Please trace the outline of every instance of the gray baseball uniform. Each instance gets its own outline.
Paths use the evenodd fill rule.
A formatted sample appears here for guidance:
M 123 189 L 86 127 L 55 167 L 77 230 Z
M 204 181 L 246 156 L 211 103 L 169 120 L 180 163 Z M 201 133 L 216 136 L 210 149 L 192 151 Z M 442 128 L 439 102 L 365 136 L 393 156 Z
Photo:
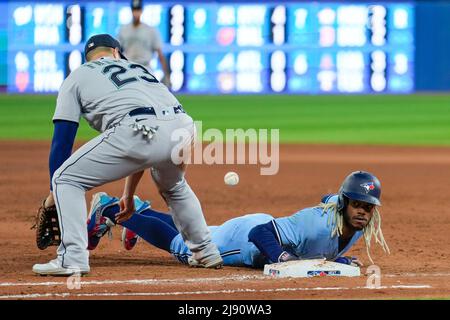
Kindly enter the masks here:
M 175 147 L 181 145 L 180 141 L 172 141 L 171 135 L 175 129 L 186 129 L 192 135 L 183 143 L 190 143 L 195 134 L 195 126 L 192 118 L 185 113 L 176 98 L 142 66 L 125 60 L 116 60 L 112 58 L 102 58 L 84 64 L 68 76 L 60 89 L 53 119 L 72 121 L 78 123 L 81 117 L 85 118 L 90 126 L 103 133 L 84 145 L 71 155 L 55 173 L 52 180 L 53 193 L 59 215 L 61 230 L 61 244 L 57 250 L 58 256 L 64 267 L 77 267 L 83 269 L 89 265 L 88 241 L 86 227 L 87 209 L 85 199 L 85 192 L 90 189 L 125 177 L 136 172 L 150 168 L 154 180 L 172 212 L 176 225 L 197 260 L 206 255 L 218 253 L 216 246 L 212 243 L 199 201 L 185 180 L 183 168 L 173 163 L 171 159 L 171 153 Z
M 162 44 L 159 32 L 158 30 L 143 23 L 141 23 L 136 27 L 131 23 L 121 27 L 119 32 L 118 39 L 122 46 L 124 51 L 124 55 L 130 60 L 146 66 L 149 65 L 155 51 L 162 48 Z

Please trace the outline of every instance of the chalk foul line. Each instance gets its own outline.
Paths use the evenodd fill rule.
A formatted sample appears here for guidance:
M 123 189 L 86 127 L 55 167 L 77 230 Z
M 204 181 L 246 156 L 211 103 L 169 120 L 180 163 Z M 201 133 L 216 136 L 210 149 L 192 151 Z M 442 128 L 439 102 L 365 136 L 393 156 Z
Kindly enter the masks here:
M 271 279 L 273 278 L 263 275 L 242 275 L 240 276 L 217 277 L 201 278 L 195 278 L 165 279 L 141 279 L 119 280 L 99 280 L 85 281 L 81 280 L 80 283 L 82 286 L 99 285 L 119 285 L 123 284 L 146 285 L 158 285 L 167 283 L 174 284 L 181 283 L 179 284 L 192 283 L 217 282 L 222 281 L 235 281 L 258 280 Z M 22 283 L 14 282 L 0 282 L 0 287 L 30 286 L 66 286 L 66 281 L 60 282 L 62 281 L 54 281 L 50 282 L 26 282 Z
M 234 276 L 197 278 L 162 279 L 140 279 L 118 280 L 91 280 L 85 281 L 81 280 L 80 283 L 83 286 L 108 285 L 150 285 L 173 284 L 200 283 L 216 282 L 237 281 L 268 280 L 273 280 L 274 278 L 264 275 L 238 275 Z M 67 281 L 49 281 L 47 282 L 0 282 L 0 287 L 40 286 L 67 286 Z M 382 277 L 392 278 L 399 277 L 450 277 L 450 273 L 405 273 L 403 274 L 382 274 Z
M 65 298 L 76 297 L 80 298 L 87 297 L 122 297 L 131 296 L 135 297 L 142 296 L 140 297 L 163 296 L 196 295 L 225 294 L 248 293 L 271 293 L 284 292 L 307 291 L 333 291 L 356 290 L 393 289 L 431 289 L 431 285 L 396 285 L 394 286 L 382 286 L 377 288 L 359 287 L 350 288 L 348 287 L 324 287 L 302 288 L 286 288 L 264 289 L 253 289 L 245 288 L 225 290 L 184 291 L 164 292 L 141 292 L 131 293 L 127 292 L 121 293 L 116 292 L 88 293 L 46 293 L 42 294 L 38 293 L 31 294 L 11 295 L 0 295 L 0 299 L 25 299 L 48 298 Z

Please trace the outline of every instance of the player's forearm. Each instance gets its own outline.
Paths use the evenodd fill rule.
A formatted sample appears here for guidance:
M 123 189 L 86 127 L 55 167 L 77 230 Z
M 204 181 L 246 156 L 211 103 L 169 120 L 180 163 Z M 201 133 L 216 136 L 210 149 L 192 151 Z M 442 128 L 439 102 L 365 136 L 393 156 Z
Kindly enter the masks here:
M 50 185 L 50 190 L 52 190 L 52 179 L 55 172 L 70 156 L 71 154 L 75 138 L 78 127 L 78 123 L 62 120 L 55 120 L 54 123 L 54 131 L 51 148 L 49 156 L 49 163 Z
M 259 225 L 255 227 L 250 231 L 249 236 L 249 241 L 253 242 L 260 252 L 272 262 L 279 262 L 280 257 L 284 251 L 276 236 L 276 234 L 272 222 L 270 222 L 265 224 Z
M 163 54 L 159 50 L 158 55 L 164 74 L 167 76 L 170 74 L 170 70 L 169 70 L 167 62 Z
M 144 172 L 145 171 L 140 171 L 131 175 L 126 178 L 124 190 L 123 195 L 123 197 L 130 198 L 134 196 L 137 186 Z

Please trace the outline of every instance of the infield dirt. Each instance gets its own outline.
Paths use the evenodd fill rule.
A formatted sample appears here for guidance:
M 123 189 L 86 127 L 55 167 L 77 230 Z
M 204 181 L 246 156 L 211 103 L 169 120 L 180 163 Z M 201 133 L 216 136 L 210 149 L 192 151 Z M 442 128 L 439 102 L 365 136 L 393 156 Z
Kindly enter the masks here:
M 450 297 L 450 187 L 450 148 L 285 145 L 280 147 L 280 171 L 275 176 L 261 176 L 257 165 L 191 165 L 186 178 L 201 201 L 208 225 L 218 225 L 231 218 L 248 213 L 265 212 L 277 217 L 289 215 L 302 208 L 316 205 L 324 194 L 336 192 L 347 173 L 360 169 L 374 173 L 382 183 L 382 220 L 383 232 L 391 250 L 391 255 L 385 255 L 378 245 L 372 244 L 372 256 L 382 272 L 381 289 L 366 289 L 367 275 L 356 278 L 338 278 L 332 277 L 276 280 L 263 277 L 262 270 L 228 267 L 218 270 L 193 269 L 179 263 L 167 253 L 141 241 L 133 251 L 123 250 L 120 240 L 121 227 L 113 228 L 113 239 L 103 238 L 98 248 L 91 253 L 91 273 L 81 279 L 81 290 L 68 290 L 65 278 L 40 277 L 33 274 L 31 268 L 34 263 L 43 263 L 55 257 L 55 246 L 42 252 L 35 247 L 33 226 L 35 212 L 48 192 L 48 162 L 49 142 L 24 142 L 2 141 L 0 160 L 0 249 L 0 299 L 43 298 L 63 298 L 82 299 L 97 298 L 120 299 L 246 299 L 413 298 Z M 166 207 L 149 176 L 145 175 L 137 193 L 143 199 L 150 199 L 155 209 L 165 211 Z M 103 191 L 120 197 L 123 182 L 115 182 L 87 193 L 88 205 L 93 193 Z M 224 184 L 223 177 L 227 171 L 236 171 L 240 177 L 239 185 L 230 187 Z M 362 239 L 350 253 L 361 258 L 365 265 L 369 265 Z

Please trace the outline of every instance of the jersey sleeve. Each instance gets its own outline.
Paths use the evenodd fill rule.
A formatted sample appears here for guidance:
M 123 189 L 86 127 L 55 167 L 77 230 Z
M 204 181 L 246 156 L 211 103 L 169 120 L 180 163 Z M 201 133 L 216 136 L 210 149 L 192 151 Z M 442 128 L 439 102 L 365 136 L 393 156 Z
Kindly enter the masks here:
M 274 220 L 274 225 L 280 241 L 282 246 L 297 247 L 302 241 L 304 232 L 300 229 L 299 216 L 298 218 L 299 213 L 294 214 L 294 215 L 287 217 L 278 218 Z
M 296 251 L 305 245 L 307 241 L 313 239 L 315 234 L 322 228 L 318 224 L 316 218 L 317 215 L 314 208 L 306 208 L 290 216 L 286 217 L 277 218 L 273 221 L 277 231 L 282 245 L 295 249 Z
M 58 94 L 55 112 L 52 120 L 64 120 L 79 123 L 81 115 L 81 104 L 79 90 L 79 86 L 77 82 L 75 74 L 71 73 L 66 79 L 63 83 L 60 89 Z

